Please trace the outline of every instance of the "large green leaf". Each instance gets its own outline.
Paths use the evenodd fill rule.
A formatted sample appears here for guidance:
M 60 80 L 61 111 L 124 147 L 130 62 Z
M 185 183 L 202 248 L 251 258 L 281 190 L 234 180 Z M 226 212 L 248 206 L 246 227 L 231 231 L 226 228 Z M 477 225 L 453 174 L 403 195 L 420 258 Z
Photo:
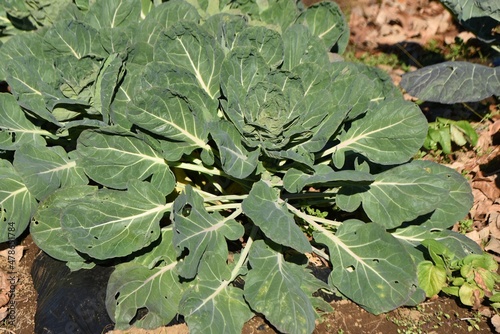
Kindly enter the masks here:
M 32 217 L 36 209 L 37 205 L 36 199 L 29 191 L 23 182 L 20 176 L 8 161 L 1 159 L 0 162 L 0 220 L 2 228 L 0 231 L 0 242 L 5 242 L 19 237 L 25 230 L 29 224 Z
M 318 184 L 324 186 L 331 186 L 332 183 L 342 184 L 347 183 L 355 183 L 359 182 L 365 184 L 369 184 L 375 180 L 375 176 L 365 172 L 349 170 L 334 171 L 331 167 L 319 164 L 314 166 L 312 175 L 294 168 L 287 171 L 283 179 L 283 184 L 286 190 L 293 193 L 296 193 L 300 191 L 307 185 L 311 185 Z
M 55 191 L 43 200 L 40 204 L 30 226 L 30 233 L 36 244 L 43 248 L 44 251 L 52 257 L 62 261 L 66 261 L 68 266 L 73 269 L 79 269 L 83 266 L 89 267 L 89 264 L 83 264 L 87 260 L 71 245 L 61 225 L 61 215 L 66 207 L 84 197 L 94 195 L 98 187 L 88 186 L 74 186 L 69 188 L 62 188 Z M 90 266 L 95 265 L 92 262 Z
M 201 117 L 197 116 L 189 102 L 182 96 L 167 89 L 161 88 L 152 88 L 133 95 L 133 101 L 129 105 L 127 111 L 127 118 L 138 126 L 159 135 L 164 138 L 172 142 L 171 146 L 172 152 L 165 151 L 165 157 L 170 160 L 178 160 L 182 154 L 190 154 L 195 148 L 203 148 L 210 151 L 210 147 L 206 143 L 208 140 L 208 130 Z
M 273 188 L 265 181 L 261 180 L 253 185 L 248 197 L 242 203 L 242 207 L 243 211 L 264 233 L 270 239 L 279 244 L 293 248 L 302 253 L 311 252 L 311 247 L 307 239 L 302 231 L 295 222 L 294 217 L 280 200 L 278 190 Z
M 308 275 L 307 270 L 302 266 L 285 261 L 282 253 L 259 240 L 252 245 L 249 260 L 252 268 L 248 273 L 246 277 L 244 291 L 245 298 L 253 310 L 263 314 L 279 331 L 289 333 L 312 333 L 315 326 L 315 313 L 308 295 L 300 288 L 304 276 Z
M 217 113 L 219 104 L 217 100 L 211 99 L 208 95 L 197 83 L 195 75 L 186 70 L 162 61 L 152 61 L 147 64 L 141 73 L 140 85 L 139 89 L 144 90 L 152 88 L 157 88 L 168 87 L 168 90 L 188 100 L 192 113 L 202 120 L 209 121 L 218 120 Z
M 145 19 L 141 21 L 139 31 L 135 37 L 138 41 L 145 42 L 150 45 L 154 46 L 162 30 L 168 28 L 180 20 L 186 21 L 199 22 L 200 17 L 196 9 L 184 0 L 170 0 L 172 1 L 165 2 L 157 6 L 153 10 L 149 12 Z
M 361 203 L 364 210 L 370 219 L 388 228 L 393 228 L 399 226 L 404 222 L 411 221 L 423 215 L 432 213 L 448 195 L 450 190 L 446 189 L 447 178 L 432 174 L 423 165 L 412 163 L 392 168 L 375 176 L 375 181 L 369 185 L 363 184 L 358 185 L 354 184 L 343 186 L 337 196 L 337 204 L 341 209 L 351 212 L 358 208 Z
M 260 155 L 260 150 L 258 149 L 249 152 L 241 143 L 241 136 L 235 127 L 229 122 L 221 120 L 216 123 L 212 123 L 210 126 L 210 133 L 216 144 L 219 149 L 221 163 L 224 171 L 229 175 L 239 179 L 243 179 L 249 176 L 256 168 L 258 163 L 258 159 Z
M 61 224 L 71 244 L 80 252 L 85 253 L 96 259 L 105 259 L 126 256 L 149 245 L 160 236 L 160 220 L 165 212 L 169 210 L 170 205 L 165 204 L 165 197 L 151 183 L 130 180 L 127 191 L 121 191 L 105 189 L 101 189 L 94 194 L 80 198 L 66 207 L 61 218 Z
M 38 127 L 28 120 L 25 114 L 16 102 L 15 98 L 9 94 L 0 94 L 0 149 L 7 150 L 15 150 L 23 145 L 44 146 L 46 145 L 45 137 L 49 137 L 53 138 L 56 137 L 49 132 Z
M 90 8 L 85 18 L 86 21 L 93 27 L 98 30 L 111 29 L 117 27 L 121 27 L 133 24 L 139 21 L 140 17 L 141 7 L 140 1 L 130 0 L 109 0 L 105 1 L 96 1 Z
M 152 176 L 151 182 L 165 195 L 169 194 L 173 190 L 175 183 L 175 179 L 173 174 L 163 157 L 146 143 L 139 139 L 132 136 L 120 136 L 90 131 L 84 131 L 78 139 L 78 144 L 76 152 L 79 158 L 78 162 L 90 178 L 108 187 L 119 189 L 126 189 L 129 179 L 135 179 L 144 180 Z
M 313 36 L 307 27 L 299 24 L 296 24 L 289 27 L 282 35 L 284 46 L 284 61 L 282 67 L 285 70 L 291 70 L 296 66 L 302 63 L 308 62 L 315 63 L 321 67 L 329 65 L 329 61 L 328 56 L 324 49 L 323 43 L 315 36 Z
M 415 104 L 401 100 L 392 100 L 394 101 L 384 103 L 376 110 L 372 110 L 364 117 L 352 122 L 348 130 L 337 137 L 340 143 L 334 147 L 333 160 L 336 167 L 343 168 L 346 151 L 353 151 L 362 154 L 371 161 L 384 165 L 399 164 L 407 161 L 416 153 L 423 143 L 427 132 L 428 123 L 420 110 Z
M 473 102 L 482 100 L 494 95 L 499 97 L 500 93 L 500 71 L 498 68 L 465 62 L 451 61 L 425 67 L 403 75 L 400 85 L 411 95 L 417 97 L 422 100 L 434 102 L 445 103 Z
M 335 47 L 335 52 L 340 53 L 344 52 L 348 43 L 349 37 L 349 29 L 344 17 L 339 7 L 335 2 L 325 1 L 309 7 L 298 17 L 296 23 L 300 23 L 308 27 L 312 34 L 322 40 L 326 50 L 330 50 Z
M 64 21 L 59 21 L 46 32 L 43 38 L 43 42 L 44 53 L 54 56 L 70 55 L 78 59 L 88 56 L 102 55 L 103 53 L 100 44 L 98 30 L 82 22 L 70 20 Z
M 474 200 L 469 182 L 459 173 L 449 167 L 429 161 L 421 160 L 412 161 L 409 167 L 411 170 L 413 166 L 418 166 L 442 179 L 442 187 L 448 191 L 447 195 L 440 202 L 440 204 L 432 214 L 422 225 L 429 229 L 447 229 L 466 216 L 473 204 Z M 402 166 L 399 168 L 403 169 L 406 168 Z
M 49 105 L 53 105 L 57 101 L 66 97 L 58 90 L 60 83 L 60 74 L 54 67 L 50 60 L 40 59 L 36 56 L 24 56 L 8 61 L 5 66 L 8 81 L 13 94 L 18 100 L 19 105 L 42 118 L 55 124 L 60 125 L 53 115 L 49 112 Z
M 495 34 L 495 29 L 500 23 L 500 3 L 496 0 L 483 0 L 479 1 L 463 0 L 441 0 L 441 2 L 453 12 L 457 16 L 459 23 L 469 30 L 473 32 L 481 39 L 486 42 L 500 44 L 500 37 L 498 34 L 498 30 Z
M 203 256 L 203 261 L 200 265 L 198 274 L 193 282 L 193 286 L 184 294 L 180 303 L 180 313 L 184 315 L 189 328 L 190 333 L 196 334 L 197 333 L 203 334 L 208 333 L 216 334 L 223 333 L 241 333 L 244 323 L 254 316 L 243 297 L 243 291 L 239 288 L 234 287 L 227 282 L 231 277 L 231 272 L 229 267 L 226 263 L 227 259 L 216 253 L 208 252 Z
M 14 166 L 22 177 L 30 191 L 38 200 L 42 200 L 47 196 L 60 187 L 70 187 L 87 184 L 88 180 L 82 168 L 76 164 L 76 161 L 71 157 L 75 154 L 68 154 L 61 146 L 47 147 L 40 147 L 29 145 L 24 145 L 16 151 L 14 157 Z
M 129 262 L 118 265 L 110 277 L 108 284 L 106 302 L 107 309 L 117 329 L 127 329 L 132 323 L 136 327 L 148 329 L 154 329 L 168 324 L 178 312 L 178 306 L 184 289 L 175 270 L 176 262 L 176 255 L 172 245 L 172 229 L 163 229 L 159 240 L 153 249 Z M 159 253 L 161 250 L 161 264 L 157 266 L 159 258 L 152 262 L 150 260 L 150 253 Z M 146 308 L 148 312 L 143 318 L 135 320 L 138 310 Z
M 253 47 L 262 57 L 270 68 L 277 68 L 283 61 L 283 41 L 280 34 L 273 30 L 260 26 L 250 26 L 240 32 L 237 36 L 232 47 Z
M 193 278 L 197 273 L 203 257 L 206 252 L 212 251 L 218 254 L 223 258 L 227 258 L 228 254 L 226 239 L 235 240 L 242 236 L 244 232 L 243 226 L 233 219 L 227 218 L 216 212 L 209 214 L 204 207 L 203 202 L 203 198 L 193 190 L 192 186 L 187 186 L 184 192 L 175 200 L 171 214 L 171 219 L 174 224 L 175 233 L 173 239 L 174 244 L 179 255 L 183 254 L 186 248 L 189 252 L 178 266 L 179 275 L 186 278 Z
M 404 246 L 387 232 L 380 225 L 373 223 L 366 224 L 356 220 L 347 220 L 339 228 L 336 235 L 326 231 L 314 233 L 314 237 L 317 242 L 325 244 L 328 248 L 332 265 L 335 269 L 330 273 L 329 283 L 347 297 L 372 313 L 378 314 L 390 311 L 406 303 L 417 288 L 416 268 L 410 256 L 406 251 Z
M 198 26 L 192 23 L 180 21 L 164 31 L 164 35 L 160 36 L 154 48 L 154 59 L 160 61 L 164 61 L 187 70 L 195 75 L 198 85 L 213 99 L 218 98 L 220 91 L 220 84 L 219 80 L 220 68 L 223 57 L 223 52 L 220 46 L 216 43 L 214 38 Z

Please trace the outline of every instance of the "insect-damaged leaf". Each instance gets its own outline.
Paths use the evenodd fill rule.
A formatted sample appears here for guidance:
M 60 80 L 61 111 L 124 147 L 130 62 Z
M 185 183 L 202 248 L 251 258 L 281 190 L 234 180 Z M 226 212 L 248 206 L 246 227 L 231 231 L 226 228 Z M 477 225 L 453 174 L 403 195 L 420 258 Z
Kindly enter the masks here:
M 212 252 L 206 252 L 203 256 L 204 261 L 200 264 L 199 271 L 190 289 L 186 291 L 180 302 L 180 311 L 185 317 L 191 333 L 210 333 L 214 334 L 223 333 L 240 333 L 245 322 L 249 320 L 253 315 L 243 297 L 243 292 L 241 289 L 228 284 L 231 276 L 231 271 L 226 263 L 227 259 L 219 254 Z
M 147 246 L 158 238 L 160 233 L 159 221 L 170 206 L 165 204 L 165 198 L 152 184 L 135 180 L 130 180 L 127 191 L 121 191 L 105 189 L 101 189 L 94 194 L 76 200 L 64 210 L 61 220 L 61 224 L 71 244 L 79 251 L 97 259 L 106 259 L 128 255 Z
M 175 251 L 172 244 L 172 229 L 166 229 L 161 231 L 161 236 L 153 249 L 135 258 L 131 262 L 118 265 L 110 278 L 107 289 L 106 305 L 109 313 L 114 322 L 117 329 L 126 329 L 133 322 L 134 326 L 147 329 L 154 329 L 168 324 L 175 316 L 179 312 L 178 307 L 180 300 L 185 288 L 181 283 L 175 269 L 177 263 Z M 138 310 L 146 307 L 148 313 L 140 319 L 135 320 Z M 161 256 L 154 257 L 154 261 L 151 261 L 151 253 L 157 253 L 161 252 Z
M 278 330 L 288 333 L 311 333 L 315 326 L 315 313 L 308 295 L 301 288 L 302 279 L 309 274 L 304 267 L 285 261 L 283 254 L 267 245 L 259 239 L 252 246 L 249 259 L 252 268 L 247 275 L 245 285 L 245 298 L 253 309 L 263 314 Z M 276 297 L 272 298 L 266 297 L 271 293 Z
M 329 276 L 329 283 L 347 297 L 372 313 L 379 314 L 396 308 L 406 303 L 412 293 L 417 287 L 416 268 L 410 256 L 406 251 L 404 246 L 381 226 L 375 223 L 366 224 L 356 220 L 348 220 L 341 225 L 335 235 L 329 232 L 319 233 L 314 233 L 314 237 L 317 242 L 324 244 L 328 247 L 331 262 L 334 269 Z
M 255 225 L 259 226 L 266 235 L 268 237 L 275 242 L 295 249 L 300 252 L 305 253 L 311 251 L 311 247 L 307 239 L 302 231 L 295 222 L 294 217 L 288 210 L 283 202 L 279 198 L 278 190 L 271 187 L 266 182 L 261 180 L 253 185 L 248 197 L 242 203 L 242 208 L 244 213 L 253 221 Z
M 197 194 L 191 186 L 187 186 L 184 192 L 175 200 L 171 214 L 175 232 L 173 241 L 179 255 L 183 254 L 185 247 L 190 253 L 184 257 L 182 262 L 178 266 L 179 275 L 186 278 L 193 278 L 196 274 L 202 258 L 206 252 L 212 251 L 218 254 L 224 258 L 227 258 L 228 252 L 225 239 L 235 240 L 242 236 L 244 232 L 244 227 L 234 220 L 224 217 L 217 212 L 209 214 L 204 207 L 201 195 Z

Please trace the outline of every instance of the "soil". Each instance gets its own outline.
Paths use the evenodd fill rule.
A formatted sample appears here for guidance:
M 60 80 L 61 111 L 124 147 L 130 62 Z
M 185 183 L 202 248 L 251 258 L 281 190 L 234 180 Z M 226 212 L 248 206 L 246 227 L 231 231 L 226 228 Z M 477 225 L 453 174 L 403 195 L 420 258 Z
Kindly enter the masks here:
M 409 66 L 409 70 L 434 62 L 443 61 L 460 37 L 460 45 L 470 61 L 488 62 L 488 49 L 478 43 L 471 34 L 461 31 L 449 14 L 438 1 L 422 0 L 343 0 L 338 2 L 350 18 L 351 44 L 348 51 L 359 59 L 365 55 L 396 54 L 400 61 L 399 65 L 380 65 L 398 85 L 403 70 L 401 66 Z M 470 182 L 475 200 L 467 218 L 473 223 L 464 232 L 464 226 L 457 223 L 454 229 L 465 233 L 500 261 L 500 113 L 498 109 L 499 101 L 492 98 L 478 103 L 452 106 L 428 103 L 419 106 L 431 122 L 438 116 L 469 120 L 479 134 L 479 140 L 476 147 L 457 148 L 452 155 L 444 155 L 439 152 L 422 152 L 421 158 L 436 161 L 449 166 L 463 174 Z M 317 324 L 314 334 L 333 333 L 389 334 L 394 333 L 500 333 L 500 328 L 494 328 L 495 313 L 491 308 L 485 307 L 475 310 L 460 304 L 456 299 L 441 295 L 416 307 L 402 307 L 386 314 L 372 315 L 348 300 L 335 300 L 331 302 L 334 312 L 323 316 Z M 30 273 L 31 267 L 36 256 L 40 251 L 27 233 L 20 240 L 17 249 L 8 244 L 0 245 L 0 274 L 13 271 L 6 255 L 12 248 L 18 256 L 15 262 L 15 305 L 14 324 L 0 321 L 0 333 L 33 334 L 37 294 L 34 289 Z M 255 317 L 245 324 L 242 334 L 274 334 L 278 332 L 261 317 Z M 152 331 L 133 329 L 124 332 L 114 331 L 110 333 L 166 333 L 183 334 L 188 333 L 185 323 Z M 0 300 L 9 287 L 5 280 L 0 279 Z M 434 45 L 432 51 L 425 48 L 430 44 Z M 0 317 L 5 310 L 0 307 Z

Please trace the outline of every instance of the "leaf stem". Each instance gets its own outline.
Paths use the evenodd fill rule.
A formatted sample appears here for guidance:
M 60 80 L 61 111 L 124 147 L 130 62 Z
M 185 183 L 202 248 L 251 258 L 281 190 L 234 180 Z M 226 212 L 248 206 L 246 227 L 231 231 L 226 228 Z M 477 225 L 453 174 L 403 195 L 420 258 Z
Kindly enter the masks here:
M 243 267 L 244 264 L 247 259 L 249 251 L 250 251 L 252 245 L 258 231 L 258 227 L 254 225 L 251 231 L 245 246 L 241 253 L 238 261 L 233 269 L 231 273 L 231 276 L 228 282 L 232 282 L 233 281 L 238 277 L 240 268 Z

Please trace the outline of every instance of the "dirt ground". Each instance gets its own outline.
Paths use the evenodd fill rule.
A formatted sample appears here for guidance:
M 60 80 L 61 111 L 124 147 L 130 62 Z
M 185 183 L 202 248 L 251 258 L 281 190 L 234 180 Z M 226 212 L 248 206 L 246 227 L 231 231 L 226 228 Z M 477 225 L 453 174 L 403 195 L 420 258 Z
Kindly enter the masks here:
M 359 59 L 366 55 L 395 54 L 409 71 L 433 61 L 439 61 L 439 50 L 445 53 L 453 49 L 458 37 L 462 40 L 461 47 L 470 48 L 469 56 L 480 47 L 471 34 L 462 31 L 455 25 L 451 16 L 437 1 L 423 0 L 343 0 L 339 2 L 350 18 L 351 44 L 349 51 Z M 421 104 L 422 110 L 431 122 L 437 116 L 470 120 L 479 135 L 479 142 L 475 148 L 468 147 L 460 148 L 451 155 L 444 155 L 433 152 L 422 153 L 422 158 L 440 162 L 449 166 L 463 174 L 471 184 L 475 200 L 468 217 L 472 223 L 467 235 L 475 240 L 500 261 L 500 113 L 498 109 L 499 100 L 492 99 L 476 103 L 450 106 L 428 103 Z M 462 305 L 454 299 L 442 296 L 413 308 L 400 308 L 389 313 L 376 316 L 369 313 L 347 300 L 332 301 L 334 312 L 323 317 L 315 329 L 314 334 L 333 333 L 389 334 L 396 333 L 485 333 L 500 332 L 491 321 L 493 310 L 488 308 L 473 310 Z M 9 244 L 0 244 L 0 270 L 9 271 L 14 263 L 16 285 L 14 326 L 6 321 L 0 323 L 0 333 L 34 334 L 34 315 L 36 311 L 36 292 L 31 281 L 30 270 L 39 249 L 26 234 L 15 251 L 17 255 L 15 263 L 8 260 Z M 261 318 L 255 317 L 244 326 L 243 334 L 273 334 L 278 332 Z M 150 331 L 134 329 L 125 333 L 166 333 L 181 334 L 188 333 L 187 326 L 182 325 Z M 399 66 L 381 64 L 380 67 L 388 72 L 397 85 L 404 70 Z M 10 285 L 0 278 L 0 303 L 3 294 Z M 478 59 L 466 60 L 486 62 L 488 58 L 478 51 Z M 430 44 L 434 46 L 433 51 L 424 47 Z M 0 308 L 0 316 L 7 310 Z M 457 223 L 455 230 L 461 228 Z M 482 117 L 489 113 L 489 118 Z

